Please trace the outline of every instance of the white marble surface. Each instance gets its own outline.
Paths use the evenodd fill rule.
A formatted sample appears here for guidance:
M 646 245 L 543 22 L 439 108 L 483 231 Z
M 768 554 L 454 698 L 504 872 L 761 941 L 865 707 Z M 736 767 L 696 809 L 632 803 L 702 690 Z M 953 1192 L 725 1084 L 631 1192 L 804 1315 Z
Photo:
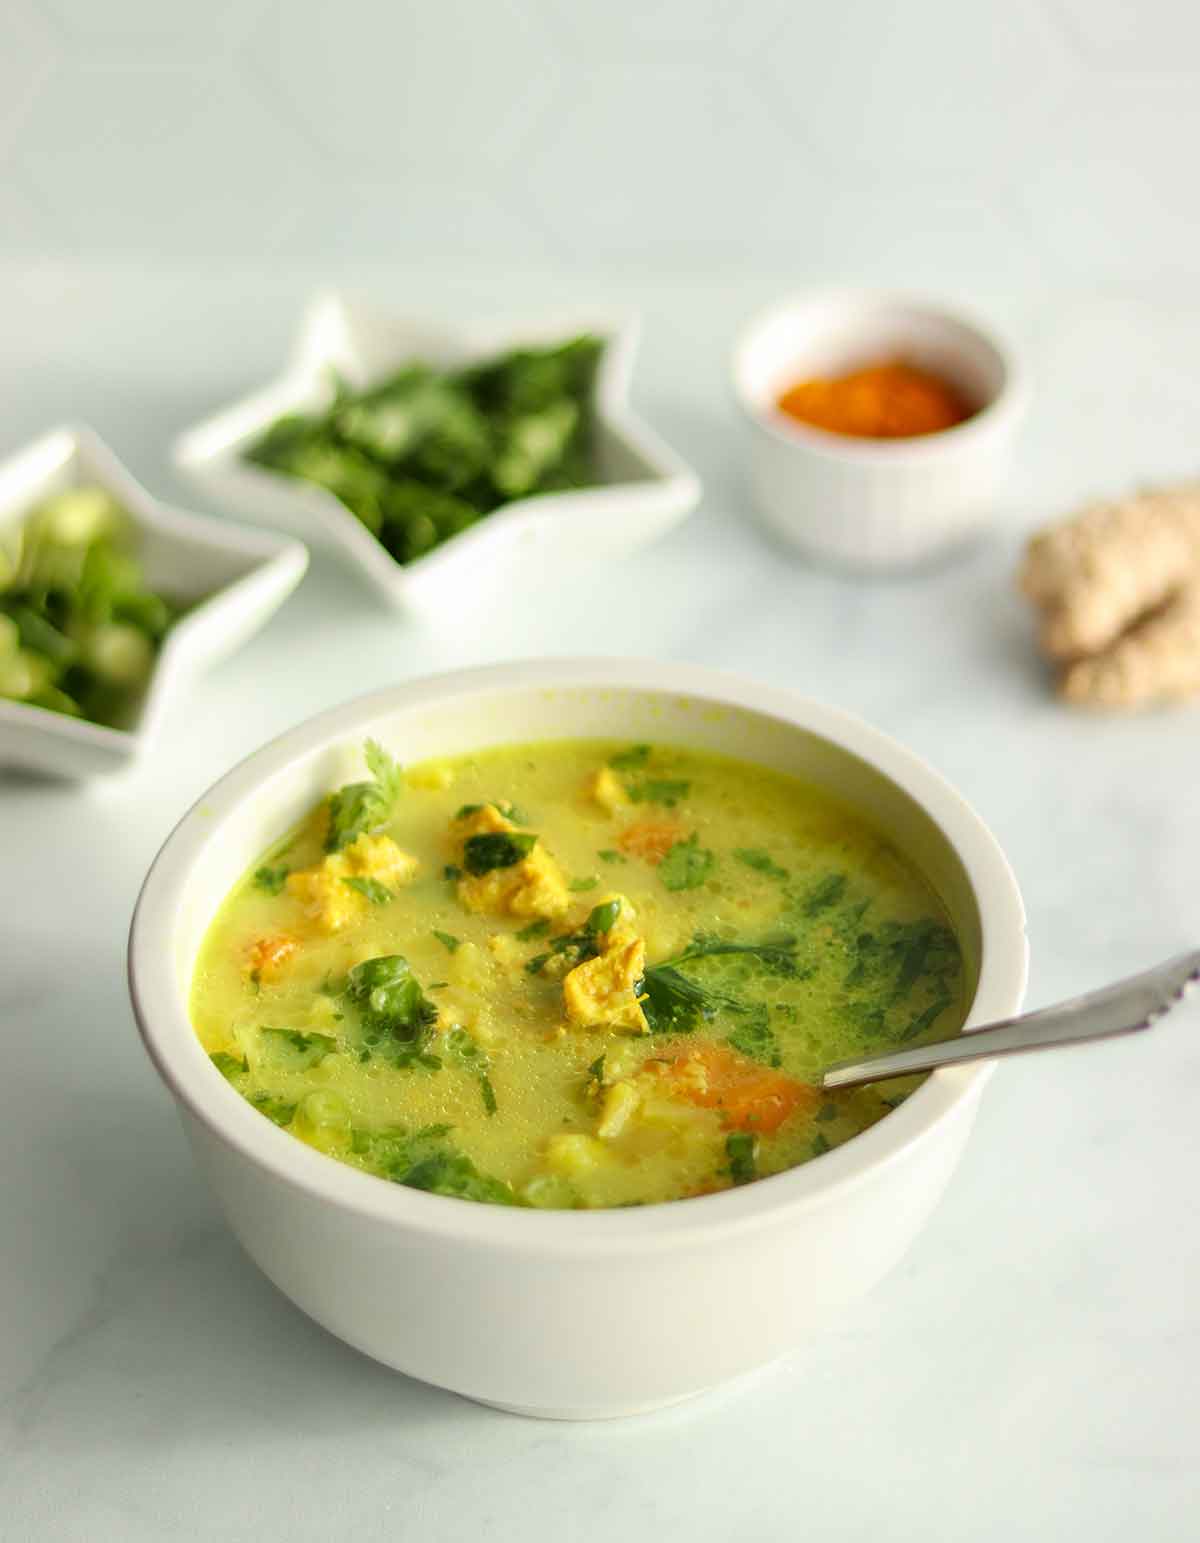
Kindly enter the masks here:
M 1009 579 L 1022 529 L 1085 493 L 1194 471 L 1200 409 L 1200 304 L 1159 291 L 982 296 L 1026 346 L 1038 394 L 998 536 L 948 568 L 892 582 L 858 582 L 812 570 L 773 551 L 748 521 L 723 356 L 735 321 L 788 282 L 618 284 L 525 275 L 503 282 L 360 272 L 364 290 L 445 310 L 640 299 L 648 322 L 638 404 L 705 475 L 708 496 L 690 524 L 630 565 L 518 597 L 510 615 L 459 617 L 442 632 L 398 621 L 345 568 L 319 557 L 295 598 L 254 642 L 175 707 L 160 755 L 131 783 L 92 791 L 0 780 L 0 1026 L 5 1042 L 0 1155 L 0 1534 L 17 1539 L 381 1538 L 730 1539 L 1195 1539 L 1200 1521 L 1195 1411 L 1199 1364 L 1200 1011 L 1190 1005 L 1149 1038 L 1001 1067 L 952 1190 L 906 1262 L 876 1295 L 755 1380 L 668 1413 L 604 1426 L 553 1426 L 506 1417 L 395 1375 L 354 1354 L 305 1320 L 242 1257 L 193 1170 L 172 1110 L 135 1039 L 122 980 L 124 931 L 142 873 L 175 818 L 216 775 L 271 734 L 350 693 L 430 670 L 509 656 L 608 650 L 714 663 L 794 685 L 891 730 L 945 771 L 989 822 L 1012 859 L 1029 906 L 1034 1005 L 1200 942 L 1196 874 L 1200 709 L 1123 721 L 1077 717 L 1051 702 Z M 313 273 L 83 271 L 43 266 L 0 271 L 0 336 L 6 386 L 0 453 L 69 415 L 90 419 L 153 489 L 175 494 L 163 453 L 168 434 L 271 370 Z

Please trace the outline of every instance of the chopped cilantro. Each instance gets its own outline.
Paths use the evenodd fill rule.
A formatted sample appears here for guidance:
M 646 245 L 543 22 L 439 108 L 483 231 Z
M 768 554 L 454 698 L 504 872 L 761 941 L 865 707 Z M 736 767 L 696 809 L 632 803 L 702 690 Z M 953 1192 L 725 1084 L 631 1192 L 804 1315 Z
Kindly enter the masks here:
M 377 1172 L 395 1183 L 430 1192 L 474 1201 L 513 1205 L 517 1202 L 509 1186 L 479 1171 L 466 1155 L 456 1150 L 446 1139 L 453 1127 L 437 1123 L 410 1135 L 401 1127 L 374 1132 L 355 1129 L 351 1146 L 356 1155 L 364 1157 Z
M 822 1132 L 818 1132 L 811 1143 L 811 1152 L 814 1157 L 819 1156 L 827 1152 L 831 1149 L 831 1144 Z
M 514 804 L 496 800 L 491 800 L 491 805 L 504 818 L 520 826 L 527 822 L 523 814 Z M 481 811 L 487 805 L 480 803 L 469 803 L 461 806 L 454 816 L 455 820 L 461 820 Z
M 734 856 L 745 865 L 775 880 L 786 880 L 789 876 L 789 872 L 775 862 L 768 852 L 761 849 L 739 848 L 734 850 Z
M 749 1007 L 741 998 L 687 976 L 679 966 L 706 958 L 735 955 L 752 958 L 776 974 L 794 977 L 798 972 L 795 957 L 795 938 L 785 934 L 755 943 L 742 943 L 699 932 L 688 947 L 676 957 L 646 969 L 638 994 L 652 1032 L 691 1033 L 701 1021 L 711 1021 L 721 1011 L 749 1015 L 755 1023 L 766 1009 Z M 766 1049 L 775 1039 L 764 1017 L 754 1042 L 747 1034 L 747 1041 Z
M 672 808 L 689 793 L 691 784 L 688 780 L 650 779 L 643 782 L 628 784 L 626 790 L 630 799 L 635 803 L 653 803 Z
M 609 761 L 610 766 L 618 770 L 633 770 L 643 767 L 649 760 L 651 753 L 651 745 L 642 743 L 633 746 L 611 757 Z
M 314 1032 L 306 1032 L 298 1030 L 263 1027 L 260 1032 L 268 1045 L 281 1049 L 293 1064 L 299 1061 L 305 1068 L 317 1065 L 338 1048 L 336 1037 Z
M 402 955 L 384 955 L 362 962 L 350 971 L 345 994 L 358 1011 L 365 1046 L 371 1053 L 387 1059 L 399 1068 L 419 1066 L 436 1071 L 442 1063 L 428 1051 L 438 1010 L 426 997 Z
M 296 1104 L 287 1102 L 267 1093 L 253 1094 L 250 1101 L 256 1109 L 278 1126 L 285 1127 L 290 1124 L 295 1113 Z
M 459 947 L 461 940 L 453 935 L 437 929 L 433 929 L 432 934 L 451 954 L 455 953 Z
M 263 866 L 257 869 L 253 877 L 254 884 L 259 888 L 272 895 L 278 895 L 283 889 L 290 871 L 286 865 L 281 865 L 277 867 Z
M 487 832 L 469 836 L 464 844 L 464 862 L 467 872 L 474 876 L 480 876 L 497 869 L 514 866 L 528 856 L 538 839 L 534 834 L 500 832 Z
M 587 892 L 597 887 L 600 881 L 597 876 L 574 879 L 568 883 L 568 890 L 575 893 Z
M 815 916 L 837 904 L 844 894 L 847 884 L 846 875 L 839 873 L 831 873 L 821 880 L 805 898 L 803 905 L 804 914 L 809 917 Z
M 395 1182 L 415 1189 L 477 1202 L 512 1205 L 516 1203 L 512 1190 L 507 1184 L 480 1172 L 466 1155 L 457 1151 L 443 1150 L 418 1161 L 403 1171 L 393 1171 L 389 1176 Z
M 550 923 L 548 919 L 538 919 L 530 923 L 516 932 L 515 937 L 521 941 L 531 941 L 543 937 L 549 931 Z
M 385 824 L 402 790 L 403 776 L 401 768 L 378 742 L 368 739 L 364 748 L 364 754 L 372 780 L 348 784 L 330 796 L 328 802 L 329 826 L 325 842 L 326 851 L 336 851 Z
M 554 955 L 566 956 L 570 967 L 597 956 L 600 951 L 598 939 L 615 925 L 620 913 L 621 903 L 617 898 L 593 907 L 579 930 L 561 934 L 551 940 L 549 952 L 540 954 L 530 959 L 524 967 L 529 974 L 538 974 L 547 961 Z
M 659 874 L 665 887 L 670 891 L 676 892 L 700 887 L 710 875 L 715 865 L 715 858 L 711 850 L 699 847 L 697 834 L 693 833 L 690 837 L 671 846 L 659 867 Z
M 589 1097 L 597 1096 L 603 1087 L 606 1056 L 606 1052 L 602 1052 L 587 1068 L 587 1078 L 585 1084 L 585 1095 Z
M 219 1051 L 210 1055 L 210 1061 L 225 1078 L 233 1084 L 238 1077 L 248 1072 L 248 1064 L 245 1058 L 239 1058 L 227 1052 Z
M 928 1029 L 942 1012 L 952 1005 L 953 998 L 945 993 L 939 995 L 920 1013 L 914 1017 L 898 1037 L 901 1042 L 908 1041 Z
M 488 1074 L 490 1061 L 486 1052 L 465 1029 L 456 1026 L 446 1035 L 446 1046 L 449 1057 L 474 1073 L 479 1082 L 484 1108 L 489 1117 L 497 1112 L 497 1103 L 493 1087 Z
M 455 881 L 462 877 L 462 870 L 458 865 L 448 864 L 443 867 L 443 878 L 449 881 Z
M 757 1163 L 758 1139 L 752 1132 L 731 1132 L 726 1138 L 725 1149 L 729 1164 L 728 1170 L 734 1184 L 739 1186 L 752 1181 L 758 1177 Z
M 597 857 L 604 862 L 610 864 L 624 864 L 627 860 L 624 855 L 618 851 L 611 849 L 605 849 L 597 852 Z
M 393 891 L 374 878 L 358 876 L 343 877 L 342 882 L 368 900 L 372 905 L 379 906 L 386 904 L 395 898 Z
M 769 1022 L 767 1008 L 762 1004 L 758 1004 L 749 1009 L 737 1026 L 727 1037 L 728 1043 L 743 1054 L 772 1067 L 780 1067 L 782 1060 L 777 1038 Z

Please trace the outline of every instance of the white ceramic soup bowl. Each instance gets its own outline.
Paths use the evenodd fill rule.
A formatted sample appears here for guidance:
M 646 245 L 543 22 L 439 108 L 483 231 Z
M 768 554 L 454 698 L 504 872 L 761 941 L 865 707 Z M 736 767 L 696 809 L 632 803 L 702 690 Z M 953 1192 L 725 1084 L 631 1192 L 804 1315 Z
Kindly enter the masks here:
M 892 740 L 837 710 L 707 669 L 632 661 L 562 660 L 501 665 L 398 686 L 322 714 L 255 753 L 207 792 L 169 837 L 144 884 L 132 925 L 128 963 L 134 1012 L 148 1052 L 177 1102 L 194 1152 L 241 1243 L 269 1278 L 305 1312 L 349 1344 L 410 1375 L 512 1411 L 561 1418 L 603 1417 L 652 1409 L 721 1383 L 794 1349 L 829 1314 L 872 1287 L 899 1258 L 934 1207 L 963 1148 L 989 1068 L 979 1065 L 939 1071 L 872 1129 L 801 1167 L 734 1190 L 663 1205 L 590 1212 L 549 1212 L 482 1205 L 399 1187 L 321 1155 L 255 1112 L 211 1065 L 188 1020 L 188 986 L 204 932 L 232 885 L 263 850 L 333 787 L 360 772 L 360 742 L 374 735 L 406 763 L 500 744 L 592 736 L 664 742 L 726 752 L 802 777 L 866 813 L 936 886 L 960 930 L 975 1024 L 1017 1012 L 1027 977 L 1022 900 L 1004 856 L 977 816 L 940 777 Z
M 733 389 L 745 417 L 751 487 L 764 522 L 781 540 L 837 565 L 875 571 L 914 566 L 976 537 L 994 515 L 1011 459 L 1014 436 L 1025 410 L 1026 392 L 1014 352 L 993 329 L 935 302 L 877 291 L 830 290 L 795 297 L 758 316 L 742 331 L 732 359 Z M 802 423 L 777 407 L 779 395 L 799 379 L 832 376 L 898 357 L 954 383 L 976 412 L 952 429 L 911 438 L 876 440 L 844 436 Z

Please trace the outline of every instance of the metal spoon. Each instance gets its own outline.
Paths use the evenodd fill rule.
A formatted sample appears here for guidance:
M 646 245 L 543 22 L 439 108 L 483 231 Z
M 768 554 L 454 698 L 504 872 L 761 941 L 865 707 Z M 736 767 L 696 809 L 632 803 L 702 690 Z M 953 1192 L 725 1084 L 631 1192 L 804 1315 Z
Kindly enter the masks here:
M 1200 978 L 1200 950 L 1175 957 L 1150 970 L 1054 1006 L 942 1040 L 831 1066 L 824 1074 L 821 1086 L 827 1089 L 848 1087 L 926 1071 L 944 1066 L 1105 1038 L 1146 1029 L 1171 1009 Z

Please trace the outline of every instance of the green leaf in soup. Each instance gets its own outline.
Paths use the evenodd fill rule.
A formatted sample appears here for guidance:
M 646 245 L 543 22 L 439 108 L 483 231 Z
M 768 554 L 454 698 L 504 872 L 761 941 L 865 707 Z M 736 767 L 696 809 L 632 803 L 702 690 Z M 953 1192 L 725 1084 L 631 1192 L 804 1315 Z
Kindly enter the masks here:
M 351 1141 L 355 1154 L 366 1157 L 380 1174 L 396 1183 L 431 1192 L 486 1203 L 515 1205 L 515 1198 L 509 1186 L 479 1171 L 471 1161 L 447 1140 L 451 1126 L 438 1123 L 410 1135 L 401 1128 L 374 1132 L 356 1130 Z
M 342 883 L 361 895 L 373 905 L 378 906 L 385 905 L 395 898 L 393 891 L 374 878 L 359 876 L 343 877 Z
M 437 1017 L 437 1007 L 428 1000 L 410 969 L 407 960 L 402 955 L 383 955 L 360 963 L 349 972 L 346 990 L 347 999 L 357 1008 L 365 1048 L 401 1067 L 421 1066 L 436 1071 L 441 1062 L 428 1051 Z
M 285 886 L 290 870 L 285 864 L 276 867 L 264 866 L 257 869 L 254 875 L 253 882 L 258 888 L 271 895 L 279 895 Z
M 621 903 L 619 899 L 613 899 L 592 908 L 581 927 L 573 931 L 563 933 L 551 939 L 549 952 L 540 954 L 529 960 L 525 966 L 527 973 L 538 974 L 552 956 L 565 956 L 571 967 L 597 956 L 600 951 L 599 939 L 615 925 L 620 915 Z
M 651 803 L 673 808 L 690 793 L 691 781 L 674 779 L 649 779 L 642 782 L 628 784 L 626 790 L 631 801 L 635 803 Z
M 729 1044 L 746 1056 L 776 1068 L 783 1064 L 777 1038 L 769 1022 L 768 1010 L 764 1004 L 755 1004 L 726 1037 Z
M 762 849 L 740 848 L 734 850 L 734 856 L 746 866 L 770 878 L 778 880 L 786 880 L 789 876 L 788 870 L 777 864 L 768 852 Z
M 545 936 L 551 927 L 548 919 L 539 919 L 530 923 L 516 932 L 515 937 L 521 941 L 531 941 Z
M 744 1005 L 741 1000 L 692 979 L 672 964 L 662 964 L 646 970 L 638 991 L 643 1011 L 652 1033 L 689 1033 L 694 1031 L 702 1021 L 710 1021 L 722 1010 L 737 1013 L 743 1011 Z
M 618 753 L 611 757 L 608 764 L 613 768 L 619 770 L 635 770 L 644 767 L 650 758 L 652 751 L 650 744 L 636 744 L 628 749 Z
M 502 800 L 489 800 L 490 805 L 504 818 L 518 825 L 523 825 L 527 823 L 526 817 L 516 805 Z M 461 820 L 482 810 L 486 805 L 482 803 L 468 803 L 460 806 L 454 817 L 456 821 Z
M 371 780 L 346 785 L 328 797 L 329 825 L 324 848 L 330 852 L 340 850 L 361 836 L 377 830 L 386 823 L 402 791 L 403 771 L 383 747 L 373 740 L 367 740 L 364 750 L 365 759 L 372 775 Z
M 335 1037 L 320 1033 L 281 1028 L 264 1027 L 259 1030 L 265 1048 L 283 1063 L 298 1068 L 308 1068 L 319 1064 L 339 1048 Z
M 847 886 L 847 875 L 840 873 L 831 873 L 821 880 L 806 896 L 803 903 L 804 914 L 813 917 L 836 905 L 843 895 Z
M 530 854 L 537 840 L 536 835 L 517 832 L 486 832 L 469 836 L 464 843 L 464 865 L 468 873 L 474 876 L 481 876 L 496 869 L 514 866 Z
M 568 884 L 568 890 L 573 893 L 582 893 L 597 888 L 600 880 L 595 876 L 572 879 Z
M 693 833 L 690 837 L 673 845 L 669 850 L 659 866 L 659 875 L 665 887 L 670 891 L 676 892 L 700 887 L 711 874 L 715 866 L 715 856 L 710 850 L 700 847 L 697 834 Z
M 256 1109 L 278 1126 L 285 1127 L 291 1123 L 297 1107 L 294 1102 L 289 1102 L 267 1093 L 253 1094 L 250 1101 Z
M 602 861 L 609 864 L 624 864 L 627 860 L 624 855 L 617 851 L 612 849 L 605 849 L 597 852 L 597 857 Z
M 822 1155 L 831 1149 L 831 1144 L 823 1133 L 818 1132 L 811 1143 L 811 1154 L 815 1157 Z
M 248 1072 L 248 1063 L 244 1057 L 240 1058 L 223 1051 L 211 1053 L 209 1058 L 216 1069 L 232 1084 L 236 1085 L 238 1079 Z
M 899 1042 L 906 1042 L 927 1031 L 941 1014 L 953 1005 L 953 998 L 947 994 L 937 996 L 922 1012 L 915 1015 L 898 1036 Z
M 691 1032 L 702 1021 L 710 1021 L 721 1012 L 748 1014 L 753 1021 L 767 1012 L 761 1004 L 751 1007 L 737 996 L 684 973 L 682 966 L 707 958 L 737 956 L 760 965 L 775 975 L 796 976 L 795 937 L 785 933 L 752 943 L 698 932 L 686 949 L 673 958 L 647 968 L 640 989 L 643 1009 L 652 1032 Z M 758 1038 L 765 1047 L 767 1040 L 760 1029 Z M 763 1017 L 767 1034 L 772 1034 Z
M 513 1205 L 517 1202 L 509 1185 L 479 1171 L 471 1160 L 462 1152 L 445 1150 L 420 1160 L 404 1171 L 391 1174 L 393 1181 L 407 1187 L 450 1197 L 490 1204 Z
M 438 941 L 452 954 L 456 952 L 460 945 L 461 940 L 454 935 L 433 928 L 432 936 Z
M 686 963 L 697 959 L 727 956 L 741 956 L 761 964 L 774 974 L 786 977 L 796 977 L 799 973 L 796 957 L 797 940 L 792 933 L 777 933 L 757 941 L 746 941 L 701 931 L 696 933 L 692 940 L 683 951 L 668 962 L 674 964 Z
M 758 1139 L 754 1134 L 747 1132 L 733 1132 L 727 1136 L 725 1146 L 726 1155 L 729 1161 L 729 1173 L 736 1187 L 752 1181 L 758 1177 L 757 1161 L 758 1147 Z
M 488 1074 L 490 1058 L 482 1046 L 462 1027 L 456 1026 L 446 1035 L 446 1047 L 449 1058 L 474 1073 L 479 1082 L 485 1111 L 490 1118 L 497 1110 L 497 1103 L 494 1090 Z
M 584 1088 L 585 1096 L 597 1096 L 603 1087 L 604 1080 L 606 1057 L 606 1052 L 602 1052 L 588 1067 Z

